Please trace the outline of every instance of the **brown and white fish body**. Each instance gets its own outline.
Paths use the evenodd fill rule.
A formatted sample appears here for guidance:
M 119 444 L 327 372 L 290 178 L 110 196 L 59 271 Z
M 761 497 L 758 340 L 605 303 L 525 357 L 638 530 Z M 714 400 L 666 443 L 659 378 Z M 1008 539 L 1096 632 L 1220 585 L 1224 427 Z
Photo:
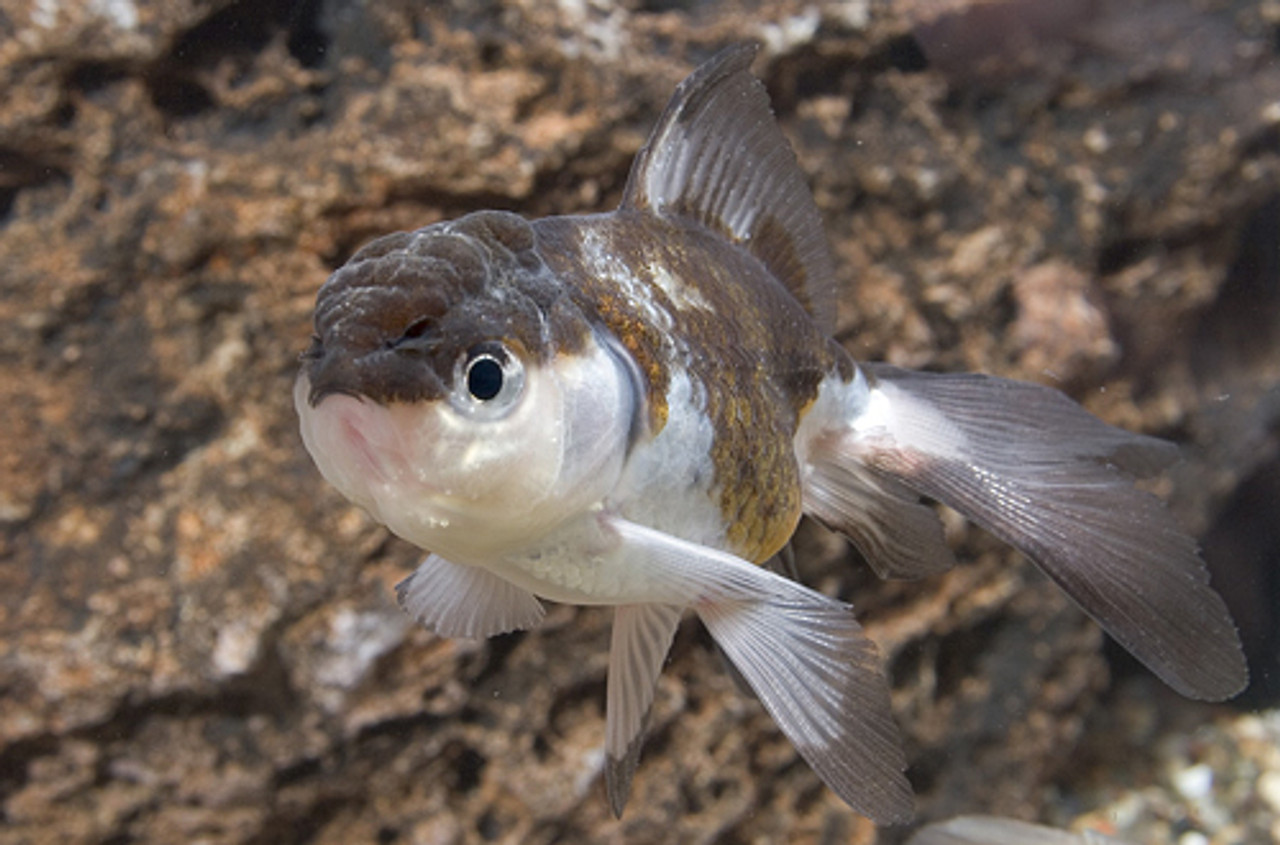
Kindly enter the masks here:
M 976 375 L 932 375 L 854 362 L 831 337 L 834 309 L 833 271 L 818 212 L 760 85 L 747 71 L 756 49 L 745 45 L 722 52 L 682 82 L 632 169 L 621 207 L 613 213 L 527 221 L 509 213 L 486 212 L 373 241 L 334 274 L 318 293 L 314 338 L 294 391 L 304 442 L 326 479 L 392 531 L 432 553 L 398 591 L 404 608 L 441 636 L 483 637 L 538 625 L 544 600 L 616 606 L 607 691 L 606 780 L 611 806 L 620 814 L 637 762 L 654 684 L 683 611 L 691 608 L 813 769 L 853 808 L 882 823 L 909 817 L 911 794 L 878 655 L 846 605 L 761 566 L 784 547 L 803 513 L 847 534 L 881 576 L 910 577 L 940 571 L 954 563 L 927 497 L 946 503 L 1027 553 L 1115 637 L 1174 688 L 1195 698 L 1222 699 L 1239 691 L 1247 677 L 1234 627 L 1195 550 L 1156 499 L 1134 488 L 1130 476 L 1154 472 L 1177 455 L 1172 445 L 1107 426 L 1052 389 Z

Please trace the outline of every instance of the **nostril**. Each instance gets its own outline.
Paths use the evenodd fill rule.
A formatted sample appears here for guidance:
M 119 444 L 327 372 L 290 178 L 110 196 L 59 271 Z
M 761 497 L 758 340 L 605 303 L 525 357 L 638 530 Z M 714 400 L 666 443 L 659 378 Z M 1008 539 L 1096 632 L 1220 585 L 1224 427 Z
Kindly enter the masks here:
M 418 352 L 423 351 L 423 347 L 432 345 L 429 336 L 432 322 L 428 317 L 409 324 L 398 338 L 385 340 L 385 348 L 411 352 Z
M 300 360 L 307 361 L 317 360 L 323 357 L 324 351 L 320 337 L 316 335 L 312 335 L 308 348 L 300 355 Z
M 429 331 L 431 320 L 424 318 L 409 325 L 404 331 L 402 335 L 403 339 L 417 339 L 421 338 Z

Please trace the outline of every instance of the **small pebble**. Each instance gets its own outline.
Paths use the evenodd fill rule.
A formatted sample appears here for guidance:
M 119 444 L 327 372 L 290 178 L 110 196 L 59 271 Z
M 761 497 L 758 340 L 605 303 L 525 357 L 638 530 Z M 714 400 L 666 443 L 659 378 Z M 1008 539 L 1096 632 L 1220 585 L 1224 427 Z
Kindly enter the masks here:
M 1206 798 L 1210 794 L 1213 784 L 1213 771 L 1207 764 L 1197 764 L 1175 774 L 1174 781 L 1176 788 L 1185 798 L 1193 800 Z
M 1258 794 L 1269 806 L 1275 812 L 1280 813 L 1280 772 L 1274 771 L 1266 771 L 1258 779 L 1256 785 Z

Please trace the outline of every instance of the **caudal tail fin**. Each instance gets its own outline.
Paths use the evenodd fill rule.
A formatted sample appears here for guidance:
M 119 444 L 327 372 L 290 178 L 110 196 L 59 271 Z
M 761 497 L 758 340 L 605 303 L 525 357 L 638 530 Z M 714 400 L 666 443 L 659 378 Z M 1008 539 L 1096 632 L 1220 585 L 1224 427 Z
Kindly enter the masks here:
M 871 383 L 868 409 L 848 427 L 819 436 L 811 449 L 806 508 L 811 515 L 849 535 L 882 575 L 916 575 L 946 567 L 951 559 L 937 528 L 913 493 L 945 503 L 1025 553 L 1121 644 L 1178 692 L 1195 699 L 1222 700 L 1237 694 L 1247 684 L 1247 671 L 1236 629 L 1221 598 L 1210 587 L 1194 541 L 1182 532 L 1158 499 L 1133 485 L 1133 479 L 1154 473 L 1177 459 L 1174 444 L 1108 426 L 1054 389 L 981 375 L 938 375 L 875 365 L 865 368 Z

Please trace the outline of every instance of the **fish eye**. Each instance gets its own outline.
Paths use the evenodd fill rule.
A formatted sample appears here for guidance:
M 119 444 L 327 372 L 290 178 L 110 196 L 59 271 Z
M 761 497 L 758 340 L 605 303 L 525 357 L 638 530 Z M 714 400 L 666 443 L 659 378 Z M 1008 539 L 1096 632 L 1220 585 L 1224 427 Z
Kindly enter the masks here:
M 487 341 L 471 347 L 461 357 L 455 370 L 453 404 L 459 410 L 476 418 L 495 419 L 503 415 L 515 405 L 523 392 L 524 368 L 520 358 L 501 342 Z
M 488 355 L 482 355 L 469 361 L 466 368 L 467 389 L 473 398 L 480 401 L 490 401 L 500 394 L 503 385 L 504 375 L 501 363 L 493 357 Z

